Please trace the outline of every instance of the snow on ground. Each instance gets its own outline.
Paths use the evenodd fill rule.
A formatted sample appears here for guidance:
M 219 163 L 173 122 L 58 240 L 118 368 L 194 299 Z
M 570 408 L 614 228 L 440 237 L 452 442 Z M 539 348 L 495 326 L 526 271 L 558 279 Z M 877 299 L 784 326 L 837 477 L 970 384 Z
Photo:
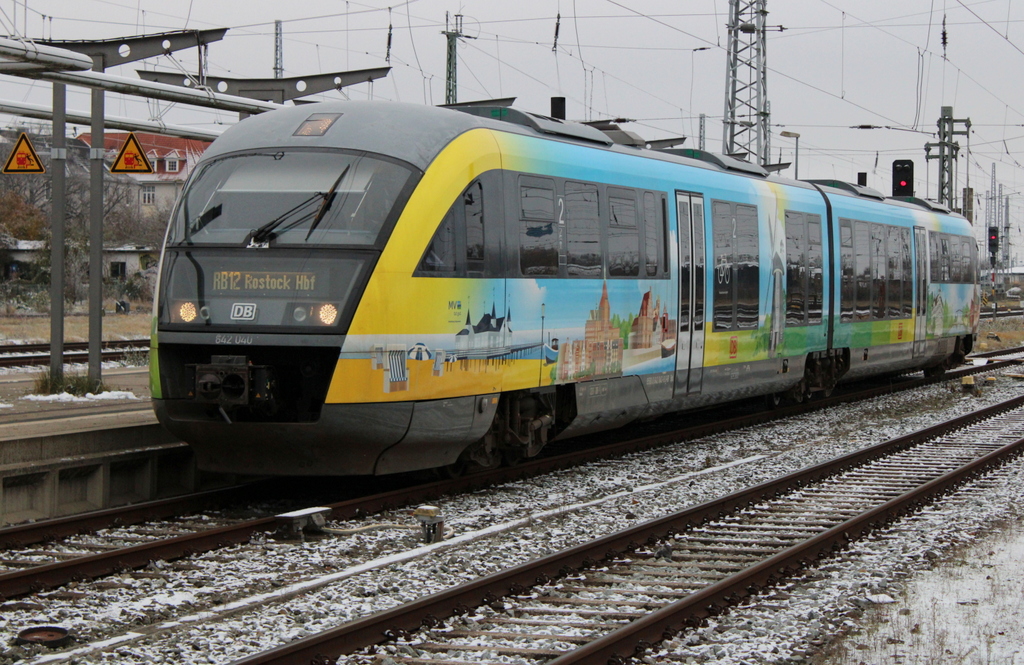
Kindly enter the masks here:
M 1016 521 L 1007 524 L 999 533 L 986 537 L 938 566 L 915 577 L 893 603 L 873 609 L 865 617 L 866 629 L 860 634 L 852 636 L 826 664 L 893 663 L 905 665 L 1024 663 L 1024 570 L 1019 566 L 1024 557 L 1024 524 Z
M 65 392 L 58 394 L 41 395 L 39 394 L 32 394 L 19 397 L 19 399 L 38 402 L 84 402 L 114 400 L 123 400 L 127 399 L 134 400 L 140 399 L 129 391 L 107 391 L 98 394 L 88 393 L 84 396 L 78 396 Z
M 805 577 L 764 593 L 746 605 L 710 622 L 707 627 L 683 633 L 662 645 L 661 654 L 649 662 L 724 665 L 813 662 L 819 665 L 934 664 L 1013 663 L 1012 659 L 986 660 L 983 654 L 966 655 L 963 648 L 953 654 L 936 653 L 922 640 L 920 646 L 926 655 L 919 660 L 896 659 L 885 634 L 873 641 L 878 649 L 874 654 L 863 649 L 866 640 L 858 632 L 875 621 L 869 617 L 876 611 L 896 613 L 905 606 L 891 602 L 896 598 L 908 598 L 924 612 L 951 599 L 935 595 L 942 592 L 935 586 L 907 586 L 912 576 L 928 570 L 960 545 L 971 542 L 987 530 L 1021 518 L 1024 501 L 1024 463 L 1017 461 L 948 499 L 941 506 L 929 507 L 863 540 L 808 573 Z M 963 639 L 969 645 L 989 642 L 997 635 L 984 632 L 965 636 L 974 626 L 949 626 L 949 638 Z M 1001 627 L 1017 645 L 1024 643 L 1024 626 L 1007 618 Z M 963 581 L 959 598 L 981 599 L 985 596 L 968 581 Z M 818 655 L 824 647 L 831 657 Z M 917 638 L 912 633 L 898 639 Z M 1009 594 L 1014 602 L 1022 596 Z M 994 629 L 989 625 L 978 630 Z
M 23 366 L 0 367 L 0 376 L 9 376 L 29 374 L 33 373 L 38 374 L 46 369 L 46 366 L 32 365 L 27 365 Z M 63 370 L 66 375 L 86 372 L 88 369 L 88 365 L 84 363 L 64 363 Z M 101 368 L 105 370 L 124 368 L 127 365 L 122 361 L 105 361 L 101 363 Z M 7 354 L 8 357 L 15 354 Z
M 0 651 L 0 663 L 135 663 L 219 664 L 437 591 L 718 496 L 1020 394 L 1023 385 L 1002 377 L 976 398 L 941 384 L 611 460 L 607 460 L 437 501 L 456 537 L 436 546 L 421 546 L 415 533 L 382 530 L 300 543 L 262 540 L 190 558 L 187 569 L 162 568 L 159 578 L 119 575 L 67 587 L 75 594 L 42 594 L 4 607 L 0 615 L 0 642 L 24 626 L 61 624 L 73 630 L 78 644 L 55 655 L 34 648 Z M 668 643 L 659 659 L 688 663 L 799 662 L 834 635 L 853 630 L 864 609 L 885 594 L 898 599 L 906 575 L 929 566 L 951 543 L 960 542 L 1024 506 L 1024 464 L 1011 465 L 962 501 L 926 511 L 860 543 L 805 579 L 756 600 L 753 607 Z M 355 521 L 331 526 L 358 527 L 366 523 Z M 276 602 L 263 605 L 264 596 L 275 596 Z

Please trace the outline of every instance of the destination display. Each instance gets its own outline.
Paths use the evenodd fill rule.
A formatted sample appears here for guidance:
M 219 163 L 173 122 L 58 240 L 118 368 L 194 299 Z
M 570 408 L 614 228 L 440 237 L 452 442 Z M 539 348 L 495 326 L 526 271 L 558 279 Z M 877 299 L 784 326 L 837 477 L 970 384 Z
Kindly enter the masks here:
M 228 271 L 215 271 L 212 276 L 212 289 L 216 292 L 228 292 L 237 293 L 255 291 L 261 292 L 276 291 L 298 291 L 313 292 L 317 289 L 318 274 L 310 272 Z
M 164 258 L 162 273 L 165 299 L 161 308 L 161 322 L 175 326 L 202 327 L 210 332 L 221 332 L 220 326 L 244 326 L 255 329 L 288 328 L 291 332 L 303 329 L 323 331 L 325 327 L 334 328 L 351 315 L 349 301 L 369 264 L 367 253 L 281 250 L 235 253 L 223 248 L 204 249 L 168 250 Z

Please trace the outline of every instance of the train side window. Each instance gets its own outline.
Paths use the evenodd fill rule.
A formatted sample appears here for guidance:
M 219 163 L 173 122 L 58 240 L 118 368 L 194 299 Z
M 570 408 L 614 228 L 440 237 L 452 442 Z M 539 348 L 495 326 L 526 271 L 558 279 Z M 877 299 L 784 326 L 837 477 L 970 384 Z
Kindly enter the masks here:
M 705 235 L 703 203 L 694 203 L 692 208 L 693 218 L 695 222 L 692 240 L 692 280 L 696 287 L 694 295 L 694 315 L 692 323 L 695 329 L 703 329 L 704 320 L 705 288 Z M 664 208 L 667 200 L 662 196 L 662 226 L 664 230 Z M 665 248 L 664 267 L 668 265 L 668 249 L 666 244 Z M 667 278 L 669 274 L 666 267 L 664 274 Z
M 736 204 L 736 215 L 735 273 L 736 281 L 736 327 L 742 329 L 753 329 L 758 327 L 760 294 L 759 245 L 758 211 L 755 206 Z
M 929 276 L 929 281 L 933 283 L 939 283 L 941 280 L 941 275 L 940 256 L 941 252 L 938 232 L 928 232 L 930 265 Z
M 901 318 L 901 302 L 903 295 L 903 263 L 901 253 L 900 228 L 895 226 L 885 226 L 888 235 L 887 242 L 888 252 L 887 256 L 888 282 L 887 296 L 888 310 L 887 317 L 892 318 Z
M 677 223 L 679 230 L 679 254 L 678 267 L 679 301 L 679 332 L 686 332 L 690 330 L 690 309 L 691 281 L 692 275 L 691 264 L 693 257 L 691 245 L 691 223 L 689 198 L 684 196 L 681 200 L 677 194 Z
M 786 250 L 786 326 L 800 326 L 806 323 L 807 305 L 805 296 L 807 283 L 807 232 L 803 214 L 786 210 L 785 216 Z
M 961 279 L 963 283 L 970 283 L 974 281 L 974 276 L 975 272 L 973 268 L 971 245 L 973 244 L 973 239 L 969 238 L 962 238 L 962 262 L 963 266 Z
M 598 189 L 597 185 L 568 181 L 564 183 L 565 199 L 565 217 L 567 248 L 567 271 L 569 276 L 602 278 L 603 264 L 601 247 L 600 220 Z
M 807 221 L 808 237 L 807 251 L 808 255 L 808 284 L 807 291 L 808 313 L 808 325 L 817 325 L 822 322 L 823 312 L 824 280 L 824 273 L 821 219 L 820 215 L 804 214 Z
M 859 221 L 854 223 L 854 229 L 856 280 L 856 296 L 855 319 L 861 321 L 869 319 L 871 314 L 872 260 L 870 227 L 868 223 Z
M 457 268 L 456 261 L 457 250 L 455 229 L 456 223 L 457 205 L 453 205 L 445 216 L 426 249 L 419 266 L 418 273 L 424 273 L 428 276 L 455 276 Z
M 545 276 L 556 276 L 558 272 L 559 245 L 554 214 L 554 181 L 550 179 L 525 176 L 519 178 L 520 217 L 520 232 L 519 237 L 520 265 L 521 275 L 530 277 Z
M 981 283 L 981 277 L 979 259 L 979 253 L 977 243 L 974 239 L 969 240 L 971 252 L 972 272 L 972 282 L 977 283 Z
M 521 219 L 526 220 L 554 220 L 554 181 L 545 178 L 525 177 L 520 177 L 520 197 Z
M 485 174 L 479 179 L 475 180 L 461 193 L 446 214 L 426 249 L 414 275 L 428 277 L 474 277 L 491 276 L 498 273 L 497 257 L 487 258 L 485 247 L 484 193 L 495 181 Z
M 963 244 L 960 238 L 950 235 L 951 261 L 951 281 L 955 283 L 961 283 L 965 282 L 963 267 Z
M 651 192 L 644 192 L 643 202 L 645 229 L 644 228 L 646 276 L 651 277 L 656 277 L 664 273 L 667 262 L 664 258 L 666 244 L 665 239 L 664 206 L 660 204 L 656 195 Z
M 636 197 L 634 191 L 614 188 L 609 188 L 609 222 L 608 231 L 609 277 L 639 277 L 639 230 L 637 224 Z
M 715 330 L 731 330 L 734 319 L 733 312 L 735 305 L 734 299 L 732 267 L 733 259 L 732 253 L 736 235 L 736 219 L 732 212 L 732 205 L 722 201 L 713 201 L 711 205 L 711 215 L 715 262 L 714 268 L 715 274 L 714 278 L 715 300 L 712 318 L 715 324 Z
M 464 209 L 466 234 L 466 260 L 467 272 L 478 274 L 473 276 L 482 276 L 485 268 L 485 246 L 484 225 L 483 184 L 477 181 L 469 186 L 462 196 Z
M 887 255 L 886 240 L 887 234 L 882 224 L 871 223 L 872 279 L 872 316 L 876 319 L 884 319 L 886 315 L 886 294 L 887 272 L 886 259 Z
M 840 219 L 840 255 L 841 275 L 840 322 L 853 322 L 856 297 L 856 275 L 854 263 L 854 252 L 853 221 L 846 219 Z
M 715 330 L 730 330 L 734 323 L 734 286 L 733 271 L 736 221 L 730 203 L 719 201 L 712 201 L 712 216 L 714 269 L 714 298 L 712 316 Z
M 910 318 L 913 313 L 913 291 L 911 243 L 911 230 L 908 228 L 900 228 L 900 237 L 903 281 L 902 284 L 902 318 Z
M 949 283 L 951 275 L 950 266 L 950 255 L 949 240 L 947 234 L 939 234 L 940 252 L 940 272 L 939 281 L 943 283 Z

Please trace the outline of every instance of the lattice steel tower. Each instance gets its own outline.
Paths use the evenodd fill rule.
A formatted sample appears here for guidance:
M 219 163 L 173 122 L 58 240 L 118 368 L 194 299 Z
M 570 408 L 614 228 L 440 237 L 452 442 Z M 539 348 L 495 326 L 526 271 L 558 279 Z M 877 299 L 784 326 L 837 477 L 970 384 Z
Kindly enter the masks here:
M 464 37 L 462 31 L 463 15 L 459 14 L 454 15 L 454 23 L 449 25 L 449 15 L 446 11 L 446 29 L 443 33 L 447 39 L 447 61 L 446 84 L 446 104 L 457 104 L 457 47 L 458 39 Z
M 969 137 L 971 122 L 970 118 L 958 119 L 953 118 L 953 106 L 942 106 L 939 120 L 937 122 L 939 141 L 925 144 L 926 162 L 933 159 L 937 159 L 939 164 L 938 181 L 938 201 L 953 209 L 957 209 L 956 200 L 956 161 L 959 156 L 960 146 L 954 137 L 961 135 Z M 938 148 L 938 155 L 931 155 L 931 148 Z M 962 129 L 956 129 L 957 124 L 963 125 Z
M 727 154 L 748 153 L 750 161 L 764 165 L 769 163 L 770 144 L 769 111 L 767 96 L 766 61 L 766 0 L 730 0 L 730 16 L 728 26 L 727 76 L 726 81 L 723 138 L 723 152 Z
M 275 51 L 274 78 L 279 79 L 283 78 L 283 25 L 281 20 L 275 20 Z

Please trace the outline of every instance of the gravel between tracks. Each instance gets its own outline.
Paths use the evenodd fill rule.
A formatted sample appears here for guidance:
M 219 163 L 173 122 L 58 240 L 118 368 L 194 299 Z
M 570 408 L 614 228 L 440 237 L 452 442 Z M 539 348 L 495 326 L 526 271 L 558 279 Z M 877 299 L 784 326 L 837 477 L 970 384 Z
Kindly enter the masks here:
M 936 385 L 623 458 L 602 462 L 439 501 L 455 537 L 437 545 L 419 546 L 415 531 L 381 530 L 302 543 L 262 540 L 187 559 L 184 564 L 155 562 L 146 576 L 125 574 L 0 606 L 0 638 L 9 643 L 20 629 L 37 624 L 69 627 L 78 643 L 54 654 L 37 647 L 10 647 L 0 654 L 0 662 L 151 663 L 222 663 L 454 585 L 795 470 L 1019 395 L 1024 385 L 1002 377 L 977 398 Z M 901 522 L 889 536 L 868 539 L 821 570 L 820 577 L 764 600 L 764 621 L 748 617 L 731 626 L 726 621 L 671 642 L 663 656 L 687 662 L 783 662 L 803 658 L 826 638 L 853 621 L 869 590 L 891 589 L 901 576 L 935 558 L 946 545 L 971 537 L 988 522 L 1009 517 L 1020 502 L 1024 475 L 1014 464 L 990 488 L 959 507 L 950 506 Z M 393 520 L 409 523 L 403 514 Z M 360 526 L 355 522 L 331 526 Z

